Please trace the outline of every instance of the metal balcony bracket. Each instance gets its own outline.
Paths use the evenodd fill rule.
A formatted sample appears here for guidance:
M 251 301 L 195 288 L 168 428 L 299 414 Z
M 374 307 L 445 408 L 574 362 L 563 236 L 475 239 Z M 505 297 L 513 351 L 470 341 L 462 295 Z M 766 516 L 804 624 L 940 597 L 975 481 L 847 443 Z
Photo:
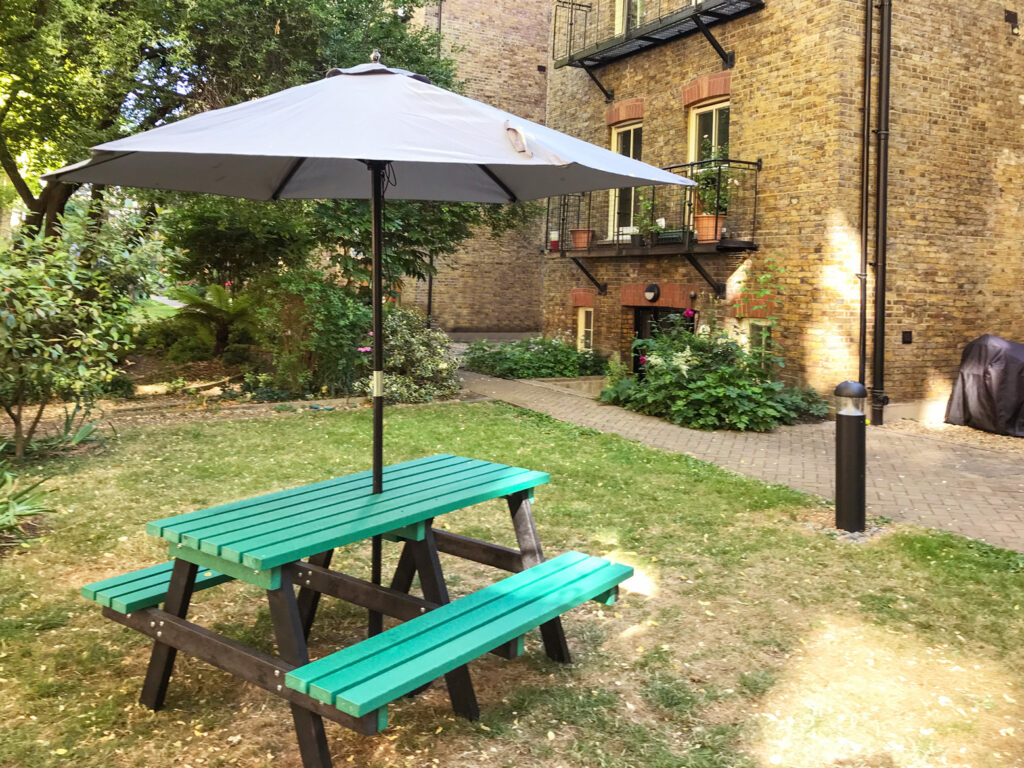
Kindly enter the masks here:
M 701 11 L 694 16 L 694 21 L 701 32 L 711 45 L 722 60 L 723 64 L 722 69 L 724 70 L 733 68 L 735 65 L 735 51 L 726 51 L 717 40 L 702 18 Z M 718 21 L 721 18 L 719 14 L 708 14 L 714 16 Z
M 575 257 L 570 257 L 573 262 L 593 285 L 597 288 L 598 295 L 607 295 L 607 283 L 599 282 L 585 266 Z
M 603 94 L 607 103 L 612 102 L 614 98 L 614 89 L 607 89 L 595 74 L 592 67 L 584 63 L 580 63 L 580 67 L 585 71 L 590 78 L 597 86 Z
M 694 254 L 685 252 L 684 256 L 690 264 L 708 284 L 712 289 L 716 298 L 724 298 L 726 293 L 726 284 L 715 280 L 702 264 L 698 260 Z

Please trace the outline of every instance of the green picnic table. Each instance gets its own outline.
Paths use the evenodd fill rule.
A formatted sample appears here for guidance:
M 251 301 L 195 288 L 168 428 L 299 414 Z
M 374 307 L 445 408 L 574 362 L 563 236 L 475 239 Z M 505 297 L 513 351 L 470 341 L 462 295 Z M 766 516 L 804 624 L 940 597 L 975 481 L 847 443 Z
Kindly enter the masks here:
M 327 718 L 369 735 L 387 727 L 387 704 L 444 676 L 454 711 L 473 720 L 480 715 L 466 662 L 491 652 L 511 659 L 522 652 L 524 633 L 539 626 L 547 656 L 566 663 L 570 657 L 559 615 L 589 599 L 613 603 L 619 584 L 633 573 L 629 567 L 572 551 L 545 561 L 531 510 L 532 490 L 550 480 L 546 473 L 441 453 L 384 468 L 385 492 L 373 495 L 371 473 L 364 472 L 151 522 L 146 531 L 169 542 L 170 561 L 83 587 L 82 595 L 101 604 L 105 616 L 151 637 L 154 643 L 140 701 L 156 711 L 163 706 L 177 651 L 184 651 L 289 701 L 303 763 L 308 768 L 328 768 L 331 764 L 322 718 Z M 236 579 L 265 588 L 279 656 L 274 657 L 186 620 L 192 593 Z M 307 644 L 321 594 L 342 599 L 369 610 L 368 639 L 310 662 Z M 518 549 L 432 528 L 435 517 L 496 498 L 506 498 Z M 329 568 L 335 548 L 381 537 L 403 545 L 390 587 L 381 585 L 378 571 L 369 581 Z M 438 555 L 442 553 L 488 565 L 514 574 L 451 603 Z M 423 597 L 409 594 L 415 575 L 419 576 Z M 402 621 L 384 632 L 382 616 Z

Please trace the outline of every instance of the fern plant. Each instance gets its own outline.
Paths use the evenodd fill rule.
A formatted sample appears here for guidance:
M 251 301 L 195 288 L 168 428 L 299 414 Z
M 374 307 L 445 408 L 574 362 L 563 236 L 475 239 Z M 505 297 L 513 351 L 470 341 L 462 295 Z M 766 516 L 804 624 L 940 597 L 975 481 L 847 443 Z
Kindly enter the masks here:
M 223 286 L 215 284 L 209 286 L 204 295 L 200 296 L 184 288 L 176 289 L 170 292 L 171 296 L 185 305 L 178 312 L 178 317 L 210 331 L 213 337 L 213 354 L 218 357 L 223 354 L 229 344 L 231 329 L 236 328 L 251 327 L 254 317 L 252 302 L 247 294 L 232 294 Z
M 6 461 L 0 460 L 0 545 L 4 544 L 5 540 L 12 539 L 25 540 L 22 524 L 27 519 L 51 511 L 44 501 L 47 492 L 40 488 L 42 480 L 25 487 L 19 487 L 18 477 L 10 468 Z

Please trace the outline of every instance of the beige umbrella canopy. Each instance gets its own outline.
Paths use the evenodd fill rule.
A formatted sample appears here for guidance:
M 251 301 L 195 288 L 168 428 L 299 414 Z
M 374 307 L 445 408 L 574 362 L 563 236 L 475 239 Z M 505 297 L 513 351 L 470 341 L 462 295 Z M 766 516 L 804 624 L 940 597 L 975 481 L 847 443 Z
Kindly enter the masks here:
M 373 491 L 382 491 L 383 359 L 381 257 L 383 192 L 393 199 L 501 203 L 602 189 L 664 184 L 683 185 L 691 181 L 430 84 L 426 77 L 374 63 L 329 72 L 327 78 L 237 105 L 208 112 L 92 148 L 92 158 L 43 176 L 48 181 L 81 182 L 217 194 L 258 200 L 297 199 L 370 199 L 373 213 Z

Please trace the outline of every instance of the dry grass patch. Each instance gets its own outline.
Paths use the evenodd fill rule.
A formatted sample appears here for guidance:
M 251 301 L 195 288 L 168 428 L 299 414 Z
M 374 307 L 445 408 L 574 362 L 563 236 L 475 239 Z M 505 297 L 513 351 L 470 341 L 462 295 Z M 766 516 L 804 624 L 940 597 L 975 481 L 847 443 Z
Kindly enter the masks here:
M 796 768 L 846 764 L 911 768 L 974 761 L 999 751 L 991 766 L 1013 766 L 1012 737 L 1022 731 L 1014 701 L 977 698 L 988 687 L 1015 699 L 1024 678 L 1024 557 L 953 536 L 895 526 L 888 535 L 860 545 L 833 540 L 806 525 L 832 514 L 801 493 L 745 479 L 708 465 L 494 403 L 394 409 L 388 417 L 387 460 L 450 452 L 549 471 L 553 482 L 538 490 L 535 514 L 548 555 L 575 549 L 631 563 L 637 571 L 615 607 L 586 604 L 564 620 L 576 663 L 565 667 L 546 660 L 535 632 L 528 637 L 526 657 L 510 662 L 488 656 L 471 664 L 484 719 L 474 724 L 452 717 L 442 684 L 393 705 L 388 731 L 369 739 L 329 725 L 329 741 L 337 766 L 490 766 L 516 768 L 771 768 L 773 756 Z M 147 520 L 364 469 L 368 459 L 369 413 L 340 411 L 139 428 L 110 443 L 103 453 L 49 463 L 58 512 L 48 518 L 45 540 L 0 562 L 0 766 L 295 768 L 300 764 L 286 704 L 195 660 L 181 659 L 165 711 L 152 713 L 135 704 L 148 652 L 146 639 L 101 617 L 96 606 L 77 596 L 80 585 L 166 559 L 166 547 L 142 533 Z M 197 594 L 192 619 L 260 648 L 273 648 L 265 598 L 256 587 L 233 583 Z M 311 641 L 316 656 L 361 639 L 366 615 L 337 601 L 325 600 Z M 513 536 L 504 504 L 492 502 L 447 516 L 440 523 L 458 532 L 511 545 Z M 481 566 L 443 559 L 452 595 L 467 594 L 497 577 Z M 353 574 L 369 574 L 369 547 L 339 549 L 334 564 Z M 863 726 L 860 752 L 838 743 L 840 713 Z M 829 644 L 874 655 L 874 663 L 829 664 Z M 398 547 L 386 545 L 386 570 L 395 564 Z M 806 712 L 828 712 L 821 722 L 808 720 Z M 844 681 L 818 686 L 825 673 Z

